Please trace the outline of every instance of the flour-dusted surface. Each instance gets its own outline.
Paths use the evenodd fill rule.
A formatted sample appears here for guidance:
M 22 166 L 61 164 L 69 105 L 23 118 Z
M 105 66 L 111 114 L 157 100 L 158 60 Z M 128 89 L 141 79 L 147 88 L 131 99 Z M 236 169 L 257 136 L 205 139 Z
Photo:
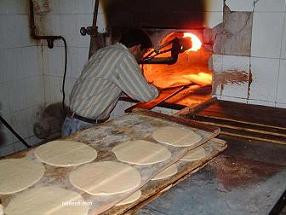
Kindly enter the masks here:
M 138 112 L 125 115 L 122 117 L 91 128 L 86 130 L 81 131 L 65 139 L 66 140 L 76 141 L 84 143 L 96 149 L 98 153 L 97 158 L 90 163 L 101 161 L 117 161 L 116 157 L 111 151 L 114 146 L 127 141 L 136 140 L 144 140 L 153 142 L 156 141 L 152 138 L 152 134 L 157 128 L 168 126 L 176 126 L 182 128 L 189 129 L 199 134 L 202 138 L 202 140 L 190 147 L 176 147 L 165 145 L 172 154 L 170 158 L 162 162 L 146 166 L 130 165 L 139 171 L 141 176 L 141 184 L 136 188 L 126 193 L 109 196 L 93 196 L 74 187 L 70 182 L 68 178 L 70 172 L 82 166 L 60 168 L 45 164 L 46 172 L 42 179 L 32 187 L 38 187 L 54 185 L 80 193 L 84 200 L 92 203 L 89 215 L 92 215 L 104 212 L 114 214 L 120 213 L 126 210 L 137 202 L 121 206 L 114 208 L 115 212 L 109 209 L 141 188 L 157 174 L 183 157 L 185 153 L 205 143 L 219 134 L 219 129 L 211 127 L 207 127 L 201 124 L 178 118 L 151 112 Z M 158 190 L 163 189 L 160 185 L 161 181 L 155 181 L 149 184 L 152 188 L 148 189 L 147 193 L 143 193 L 139 200 L 153 194 L 153 191 L 158 192 Z M 32 149 L 31 150 L 16 154 L 16 157 L 26 156 L 31 159 L 35 159 L 34 152 L 36 150 Z M 0 197 L 5 208 L 10 200 L 17 195 L 6 195 Z M 213 150 L 216 154 L 226 147 L 221 145 L 217 148 Z M 183 168 L 188 171 L 197 167 L 191 164 L 192 168 Z M 183 175 L 180 171 L 175 175 L 179 176 L 186 175 L 186 171 Z M 202 165 L 201 161 L 199 164 Z

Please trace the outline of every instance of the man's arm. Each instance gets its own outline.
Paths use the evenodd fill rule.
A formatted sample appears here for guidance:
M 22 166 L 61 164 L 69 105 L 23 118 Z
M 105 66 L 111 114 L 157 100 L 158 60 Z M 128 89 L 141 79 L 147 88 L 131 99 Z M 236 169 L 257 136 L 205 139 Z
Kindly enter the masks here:
M 128 55 L 127 55 L 125 56 L 124 56 L 121 63 L 120 62 L 118 73 L 115 82 L 123 91 L 125 93 L 132 98 L 137 100 L 146 102 L 151 100 L 157 97 L 159 93 L 157 88 L 153 85 L 149 85 L 143 75 L 139 66 L 134 58 Z

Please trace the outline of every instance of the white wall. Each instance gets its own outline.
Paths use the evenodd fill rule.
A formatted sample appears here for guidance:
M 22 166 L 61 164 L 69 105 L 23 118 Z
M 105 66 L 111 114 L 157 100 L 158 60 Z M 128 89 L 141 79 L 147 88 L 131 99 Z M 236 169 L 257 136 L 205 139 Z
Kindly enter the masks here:
M 38 143 L 40 140 L 33 135 L 33 125 L 37 118 L 37 114 L 43 106 L 62 100 L 61 84 L 64 70 L 64 50 L 62 41 L 56 41 L 54 49 L 49 49 L 45 41 L 35 41 L 30 38 L 29 21 L 29 0 L 0 0 L 0 92 L 1 114 L 16 130 L 29 143 Z M 90 36 L 82 37 L 79 32 L 81 26 L 91 26 L 93 18 L 94 0 L 49 0 L 50 11 L 47 15 L 42 17 L 44 21 L 41 26 L 44 27 L 41 33 L 48 35 L 61 35 L 66 38 L 68 46 L 68 65 L 66 87 L 67 99 L 72 86 L 75 80 L 79 75 L 83 66 L 88 59 L 89 46 Z M 26 148 L 4 127 L 3 128 L 5 139 L 4 143 L 0 143 L 0 157 Z M 98 21 L 100 25 L 100 31 L 104 30 L 104 21 L 101 9 Z
M 286 84 L 285 86 L 286 76 L 286 21 L 285 0 L 247 0 L 243 1 L 239 0 L 227 0 L 226 5 L 233 11 L 246 11 L 253 12 L 253 24 L 252 29 L 251 52 L 250 56 L 237 56 L 215 55 L 213 59 L 215 70 L 217 72 L 239 69 L 252 73 L 253 82 L 251 84 L 248 91 L 248 83 L 240 85 L 231 85 L 225 86 L 223 90 L 218 89 L 216 95 L 219 99 L 244 103 L 286 108 Z
M 36 118 L 36 114 L 40 107 L 44 102 L 44 90 L 43 86 L 44 82 L 42 72 L 40 69 L 39 49 L 36 43 L 31 40 L 29 34 L 29 28 L 28 1 L 18 0 L 1 0 L 0 3 L 0 92 L 1 114 L 29 143 L 35 143 L 39 141 L 38 139 L 34 137 L 32 130 L 32 126 Z M 24 148 L 22 144 L 5 128 L 3 128 L 5 142 L 0 144 L 0 156 L 8 154 Z

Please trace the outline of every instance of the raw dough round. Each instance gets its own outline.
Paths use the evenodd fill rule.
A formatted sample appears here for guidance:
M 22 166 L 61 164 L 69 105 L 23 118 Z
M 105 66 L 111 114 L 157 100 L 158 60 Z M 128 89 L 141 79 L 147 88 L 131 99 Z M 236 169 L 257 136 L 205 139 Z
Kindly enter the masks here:
M 92 195 L 109 195 L 127 192 L 137 187 L 141 184 L 141 177 L 139 172 L 135 168 L 128 165 L 117 162 L 109 161 L 103 161 L 85 165 L 75 170 L 70 173 L 69 177 L 71 184 L 77 188 L 86 192 Z
M 8 159 L 0 160 L 0 194 L 3 194 L 2 195 L 15 193 L 23 190 L 31 186 L 40 180 L 44 174 L 45 170 L 44 166 L 39 162 L 23 158 L 21 159 Z
M 89 204 L 87 204 L 81 196 L 81 195 L 73 191 L 68 190 L 64 189 L 54 186 L 44 187 L 35 188 L 26 191 L 18 195 L 12 199 L 8 205 L 4 210 L 6 215 L 42 215 L 46 214 L 53 215 L 87 215 L 89 208 Z
M 176 127 L 166 126 L 168 127 L 163 127 L 158 129 L 153 132 L 152 136 L 156 141 L 177 147 L 185 147 L 193 145 L 199 142 L 202 138 L 200 135 L 193 131 L 189 129 L 185 129 Z
M 176 174 L 178 170 L 177 167 L 177 166 L 178 165 L 174 164 L 172 165 L 161 172 L 151 179 L 152 180 L 158 180 L 167 178 L 172 176 Z
M 137 191 L 127 198 L 115 205 L 118 206 L 129 204 L 138 200 L 141 196 L 142 192 L 139 190 Z
M 91 147 L 83 143 L 71 141 L 52 141 L 48 143 L 40 146 L 35 150 L 35 156 L 41 161 L 52 166 L 63 167 L 76 166 L 93 161 L 97 156 L 97 151 Z
M 195 149 L 190 151 L 182 158 L 181 159 L 181 160 L 186 161 L 194 161 L 202 159 L 206 157 L 206 152 L 204 148 L 203 147 L 199 147 Z
M 118 145 L 113 148 L 112 150 L 116 156 L 118 160 L 132 164 L 141 165 L 148 165 L 153 164 L 164 161 L 170 158 L 171 156 L 171 152 L 164 146 L 155 143 L 142 140 L 137 140 L 133 141 L 129 141 Z

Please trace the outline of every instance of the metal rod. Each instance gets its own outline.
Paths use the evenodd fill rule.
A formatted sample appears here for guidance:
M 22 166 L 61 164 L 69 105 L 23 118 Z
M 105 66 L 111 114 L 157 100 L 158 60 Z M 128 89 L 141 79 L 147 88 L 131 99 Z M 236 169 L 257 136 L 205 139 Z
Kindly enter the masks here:
M 14 134 L 17 138 L 19 140 L 28 148 L 32 147 L 17 133 L 4 118 L 0 115 L 0 120 L 2 124 L 10 130 L 10 132 Z

